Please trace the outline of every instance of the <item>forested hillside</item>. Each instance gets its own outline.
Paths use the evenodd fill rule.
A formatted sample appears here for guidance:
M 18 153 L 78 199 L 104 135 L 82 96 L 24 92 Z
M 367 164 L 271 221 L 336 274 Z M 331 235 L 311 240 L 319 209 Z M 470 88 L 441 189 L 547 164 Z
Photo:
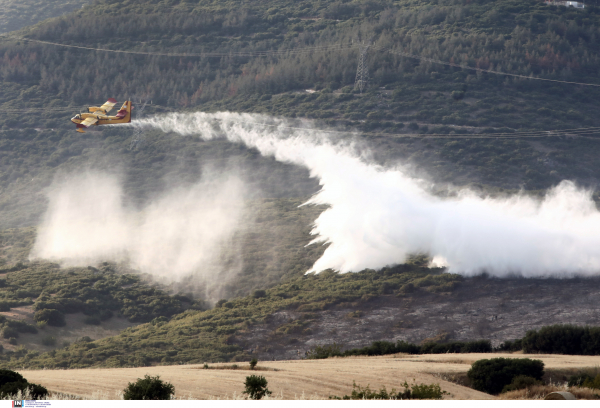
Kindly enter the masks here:
M 89 0 L 3 0 L 0 6 L 0 33 L 12 31 L 20 29 L 26 26 L 32 25 L 46 19 L 73 12 L 91 1 Z
M 6 38 L 0 39 L 0 120 L 3 142 L 1 152 L 18 163 L 23 138 L 34 140 L 36 154 L 55 157 L 49 162 L 55 167 L 79 153 L 71 147 L 75 136 L 47 129 L 72 129 L 67 118 L 82 107 L 113 97 L 145 96 L 154 103 L 154 111 L 195 109 L 261 112 L 281 116 L 319 119 L 321 126 L 341 126 L 394 134 L 423 134 L 484 133 L 581 128 L 599 126 L 595 108 L 600 98 L 599 87 L 549 82 L 472 71 L 392 54 L 388 50 L 471 67 L 550 79 L 600 85 L 597 68 L 600 15 L 593 1 L 583 10 L 547 5 L 537 0 L 468 1 L 456 0 L 288 2 L 180 1 L 170 2 L 146 1 L 97 1 L 72 15 L 50 20 L 16 33 L 27 38 L 86 47 L 151 53 L 147 54 L 112 53 L 63 47 Z M 512 189 L 544 189 L 567 177 L 591 185 L 598 172 L 594 140 L 583 139 L 457 140 L 430 140 L 416 145 L 393 136 L 382 136 L 375 139 L 372 147 L 383 146 L 393 162 L 395 152 L 412 151 L 401 159 L 413 161 L 434 177 L 460 184 L 478 183 Z M 359 45 L 372 39 L 373 46 L 368 51 L 369 84 L 363 94 L 353 91 Z M 3 161 L 2 188 L 24 172 L 20 164 Z M 231 53 L 275 51 L 267 56 L 236 56 Z M 162 56 L 157 54 L 194 54 L 216 52 L 221 56 Z M 42 149 L 37 140 L 54 140 Z M 334 45 L 342 49 L 314 49 Z M 11 192 L 25 187 L 11 186 Z
M 409 170 L 436 183 L 441 195 L 447 185 L 469 186 L 488 195 L 519 191 L 537 195 L 566 178 L 594 188 L 600 175 L 597 129 L 584 134 L 567 131 L 530 138 L 523 132 L 532 131 L 600 127 L 596 108 L 600 99 L 600 9 L 594 0 L 583 10 L 547 5 L 538 0 L 261 1 L 213 0 L 98 0 L 69 14 L 0 37 L 0 262 L 6 274 L 5 287 L 32 286 L 22 305 L 5 291 L 5 307 L 34 307 L 66 313 L 70 305 L 84 306 L 91 318 L 101 320 L 111 310 L 128 318 L 139 312 L 147 324 L 99 342 L 84 340 L 45 355 L 19 348 L 0 357 L 5 366 L 57 367 L 116 366 L 249 358 L 241 339 L 276 313 L 297 312 L 302 318 L 281 323 L 272 335 L 296 333 L 308 342 L 313 311 L 362 307 L 374 298 L 409 298 L 415 287 L 433 296 L 450 296 L 462 278 L 426 268 L 427 259 L 378 272 L 368 271 L 340 276 L 329 274 L 302 276 L 323 251 L 323 246 L 309 246 L 311 224 L 323 208 L 299 206 L 320 188 L 306 170 L 261 156 L 256 150 L 221 140 L 201 141 L 197 138 L 147 131 L 141 144 L 131 146 L 132 128 L 114 127 L 98 132 L 76 133 L 69 118 L 85 107 L 102 103 L 108 98 L 150 100 L 145 115 L 169 111 L 242 111 L 313 120 L 316 127 L 360 130 L 374 161 L 384 165 L 406 164 Z M 140 212 L 167 188 L 192 186 L 207 170 L 236 174 L 248 188 L 247 207 L 252 215 L 232 239 L 234 246 L 223 256 L 242 259 L 234 279 L 217 275 L 223 299 L 214 310 L 189 310 L 169 321 L 169 317 L 192 302 L 157 291 L 127 309 L 127 296 L 141 296 L 111 269 L 102 275 L 93 269 L 71 270 L 77 278 L 57 274 L 55 264 L 27 262 L 52 181 L 90 169 L 120 173 L 125 204 Z M 371 43 L 365 59 L 369 71 L 368 84 L 362 93 L 354 89 L 360 47 Z M 204 287 L 192 278 L 172 284 L 171 291 L 195 291 L 201 306 Z M 46 285 L 34 285 L 46 275 L 53 277 Z M 495 138 L 500 134 L 514 134 L 515 139 Z M 86 292 L 85 284 L 102 287 Z M 69 292 L 63 285 L 78 286 Z
M 254 2 L 224 1 L 131 1 L 99 0 L 66 16 L 48 20 L 14 34 L 21 37 L 69 45 L 138 52 L 143 54 L 115 53 L 57 46 L 0 36 L 0 227 L 7 228 L 37 226 L 46 205 L 46 190 L 55 178 L 87 168 L 121 170 L 127 202 L 139 208 L 170 184 L 187 185 L 200 177 L 206 164 L 218 169 L 236 167 L 254 195 L 258 218 L 273 223 L 256 235 L 249 228 L 240 240 L 246 260 L 244 284 L 231 288 L 230 294 L 245 293 L 263 284 L 267 286 L 292 273 L 301 273 L 319 254 L 312 246 L 289 258 L 274 248 L 304 247 L 310 240 L 310 225 L 319 209 L 293 209 L 319 188 L 305 170 L 263 158 L 255 151 L 221 141 L 205 142 L 152 131 L 138 148 L 130 150 L 131 130 L 115 128 L 83 135 L 76 133 L 68 119 L 82 107 L 98 104 L 109 97 L 124 98 L 135 96 L 152 100 L 145 114 L 174 110 L 221 110 L 259 112 L 280 116 L 315 119 L 316 125 L 361 129 L 375 160 L 383 164 L 415 164 L 419 174 L 442 184 L 468 185 L 490 193 L 526 189 L 536 194 L 566 178 L 594 187 L 600 174 L 596 138 L 564 134 L 560 137 L 501 139 L 489 138 L 490 133 L 599 126 L 595 108 L 600 98 L 599 87 L 538 81 L 474 71 L 391 54 L 385 49 L 471 67 L 549 79 L 600 85 L 597 67 L 600 14 L 593 1 L 583 10 L 552 6 L 536 0 L 466 1 L 459 0 Z M 26 258 L 31 242 L 22 241 L 24 229 L 4 233 L 3 253 L 7 263 Z M 353 89 L 360 45 L 372 39 L 368 54 L 369 82 L 363 94 Z M 452 134 L 485 133 L 484 139 L 454 139 Z M 171 57 L 157 54 L 198 54 L 212 52 L 220 55 Z M 431 134 L 445 134 L 449 139 L 424 139 Z M 268 280 L 261 279 L 266 264 L 270 267 Z M 260 51 L 275 51 L 265 56 L 255 54 Z M 240 52 L 256 53 L 248 56 L 235 56 Z M 290 259 L 283 265 L 273 259 Z
M 81 104 L 111 95 L 121 99 L 133 94 L 147 94 L 155 103 L 180 108 L 194 106 L 224 108 L 215 101 L 225 99 L 228 109 L 264 111 L 279 114 L 351 120 L 367 119 L 392 121 L 382 126 L 394 129 L 395 122 L 414 119 L 437 125 L 457 125 L 520 128 L 556 128 L 595 123 L 591 112 L 598 95 L 597 88 L 553 84 L 465 70 L 385 53 L 387 49 L 452 63 L 522 75 L 597 84 L 597 43 L 599 16 L 591 4 L 584 11 L 546 5 L 539 0 L 468 1 L 419 1 L 284 2 L 170 2 L 136 1 L 132 2 L 98 1 L 73 15 L 46 22 L 20 33 L 29 38 L 74 45 L 160 53 L 222 52 L 220 57 L 170 57 L 98 52 L 3 40 L 1 80 L 27 91 L 20 99 L 26 100 L 36 96 Z M 270 102 L 253 108 L 246 101 L 248 94 L 271 95 L 312 88 L 335 91 L 354 84 L 357 58 L 356 44 L 372 39 L 373 45 L 368 57 L 372 92 L 362 98 L 326 98 L 308 105 L 299 100 L 286 100 L 284 109 L 275 109 Z M 351 50 L 308 51 L 295 53 L 300 48 L 333 45 L 354 46 Z M 267 57 L 234 57 L 227 54 L 268 50 L 282 53 Z M 2 95 L 7 101 L 18 96 L 15 89 Z

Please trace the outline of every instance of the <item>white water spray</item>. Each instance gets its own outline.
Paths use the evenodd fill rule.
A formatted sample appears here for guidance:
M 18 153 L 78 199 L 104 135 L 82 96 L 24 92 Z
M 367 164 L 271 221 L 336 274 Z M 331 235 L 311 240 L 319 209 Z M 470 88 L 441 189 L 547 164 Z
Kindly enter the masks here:
M 499 276 L 518 274 L 525 276 L 569 276 L 573 274 L 591 275 L 600 272 L 600 216 L 591 197 L 591 192 L 579 189 L 571 182 L 565 181 L 553 189 L 541 200 L 518 195 L 505 199 L 482 198 L 465 189 L 455 198 L 442 199 L 428 193 L 423 181 L 408 177 L 400 168 L 386 169 L 368 162 L 352 143 L 332 140 L 329 133 L 308 129 L 293 128 L 285 121 L 259 115 L 226 113 L 208 114 L 204 113 L 180 114 L 176 113 L 139 120 L 134 126 L 153 126 L 165 132 L 176 132 L 182 135 L 197 135 L 206 140 L 222 138 L 257 149 L 264 155 L 308 168 L 312 177 L 318 178 L 322 188 L 307 204 L 325 204 L 329 206 L 317 219 L 312 233 L 316 236 L 313 243 L 329 243 L 328 248 L 311 269 L 316 272 L 329 268 L 343 272 L 380 267 L 403 262 L 410 253 L 427 253 L 448 266 L 450 271 L 465 274 L 487 273 Z
M 140 209 L 128 208 L 123 201 L 122 183 L 116 176 L 97 172 L 84 172 L 54 183 L 49 190 L 49 207 L 43 219 L 30 258 L 52 259 L 66 266 L 81 266 L 92 265 L 102 261 L 126 262 L 141 271 L 171 281 L 194 275 L 200 283 L 204 282 L 207 297 L 218 299 L 224 282 L 242 265 L 222 265 L 221 253 L 230 250 L 232 237 L 244 220 L 244 203 L 245 189 L 241 180 L 235 176 L 215 175 L 206 170 L 206 175 L 195 184 L 186 188 L 173 188 L 162 193 L 160 197 Z

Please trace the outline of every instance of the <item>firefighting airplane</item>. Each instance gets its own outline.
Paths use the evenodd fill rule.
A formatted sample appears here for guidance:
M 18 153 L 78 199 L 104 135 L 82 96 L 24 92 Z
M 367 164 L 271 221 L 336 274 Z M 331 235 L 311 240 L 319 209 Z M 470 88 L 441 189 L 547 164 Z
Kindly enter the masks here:
M 131 123 L 131 115 L 132 105 L 131 101 L 125 101 L 120 110 L 116 114 L 115 116 L 107 116 L 108 112 L 112 109 L 117 102 L 115 99 L 111 98 L 100 107 L 88 107 L 88 113 L 81 113 L 74 116 L 71 121 L 76 124 L 77 132 L 85 133 L 84 128 L 85 129 L 92 125 L 96 126 L 110 124 Z

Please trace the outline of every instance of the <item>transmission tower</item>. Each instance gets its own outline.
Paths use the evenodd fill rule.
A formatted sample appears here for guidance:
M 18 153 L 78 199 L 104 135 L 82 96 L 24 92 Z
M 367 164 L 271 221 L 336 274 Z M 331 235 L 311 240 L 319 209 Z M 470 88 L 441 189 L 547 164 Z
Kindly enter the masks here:
M 138 148 L 142 144 L 144 140 L 144 129 L 141 127 L 134 127 L 133 133 L 133 137 L 129 147 L 130 150 L 134 150 Z M 134 105 L 135 109 L 136 117 L 140 118 L 148 101 L 146 98 L 133 98 Z
M 365 45 L 361 45 L 359 49 L 359 58 L 357 72 L 355 81 L 355 85 L 354 89 L 359 89 L 361 93 L 362 93 L 367 84 L 369 75 L 368 72 L 367 60 L 366 59 L 368 50 L 371 45 L 369 41 L 369 43 Z

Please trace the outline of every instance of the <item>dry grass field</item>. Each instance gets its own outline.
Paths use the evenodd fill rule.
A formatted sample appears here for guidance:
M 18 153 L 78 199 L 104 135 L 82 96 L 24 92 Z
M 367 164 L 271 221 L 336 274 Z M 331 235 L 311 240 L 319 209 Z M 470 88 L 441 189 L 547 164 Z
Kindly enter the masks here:
M 528 355 L 500 354 L 444 354 L 440 355 L 400 355 L 377 357 L 338 358 L 318 360 L 260 361 L 256 373 L 266 377 L 274 399 L 327 399 L 329 395 L 342 396 L 351 393 L 353 381 L 362 386 L 370 385 L 373 390 L 384 386 L 389 390 L 393 388 L 402 389 L 401 384 L 405 382 L 412 383 L 439 384 L 448 394 L 443 399 L 494 399 L 494 397 L 445 380 L 449 375 L 466 373 L 474 361 L 484 358 L 499 357 L 519 358 L 524 357 L 544 360 L 547 369 L 575 370 L 581 368 L 600 367 L 600 356 Z M 118 399 L 126 385 L 147 374 L 153 376 L 158 375 L 175 386 L 177 399 L 223 399 L 240 398 L 246 376 L 254 373 L 247 369 L 215 369 L 219 367 L 231 366 L 232 364 L 209 364 L 213 369 L 203 369 L 201 365 L 160 366 L 152 367 L 106 369 L 54 370 L 25 370 L 19 371 L 28 381 L 45 385 L 50 391 L 72 394 L 83 398 L 106 399 Z M 240 368 L 248 367 L 246 363 L 237 363 Z

